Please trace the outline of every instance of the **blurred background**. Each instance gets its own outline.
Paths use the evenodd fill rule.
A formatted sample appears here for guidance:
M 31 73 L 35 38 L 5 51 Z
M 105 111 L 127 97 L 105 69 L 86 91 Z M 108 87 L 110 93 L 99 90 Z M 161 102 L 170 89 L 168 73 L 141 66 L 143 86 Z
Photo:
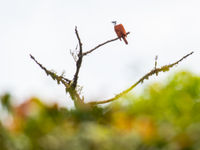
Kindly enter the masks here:
M 199 67 L 200 29 L 200 1 L 196 0 L 139 0 L 125 0 L 121 1 L 115 0 L 106 1 L 78 0 L 5 0 L 0 0 L 0 150 L 60 150 L 64 149 L 75 150 L 119 150 L 123 149 L 130 150 L 136 149 L 145 150 L 199 150 L 200 144 L 200 73 Z M 77 40 L 74 29 L 76 25 L 83 44 L 83 51 L 87 51 L 101 43 L 116 37 L 111 21 L 115 20 L 122 23 L 127 31 L 131 32 L 127 39 L 130 44 L 126 45 L 123 41 L 115 41 L 104 46 L 84 58 L 80 73 L 79 85 L 83 87 L 82 93 L 87 101 L 102 100 L 113 96 L 131 85 L 148 72 L 153 69 L 155 56 L 158 55 L 158 67 L 174 62 L 192 51 L 195 53 L 168 72 L 162 73 L 157 76 L 152 77 L 147 81 L 116 101 L 102 107 L 96 106 L 85 109 L 73 109 L 73 103 L 65 91 L 62 85 L 58 86 L 56 82 L 46 75 L 44 71 L 29 58 L 30 53 L 43 65 L 50 70 L 55 70 L 60 76 L 64 71 L 67 78 L 72 78 L 75 71 L 75 63 L 69 51 L 77 48 Z
M 83 50 L 86 51 L 105 41 L 116 37 L 111 21 L 115 20 L 124 25 L 125 29 L 131 33 L 127 39 L 130 44 L 126 45 L 118 40 L 102 47 L 85 58 L 80 72 L 79 85 L 83 86 L 83 94 L 86 100 L 97 100 L 111 97 L 118 93 L 135 82 L 142 76 L 154 67 L 154 58 L 158 54 L 158 66 L 172 63 L 191 51 L 195 52 L 192 56 L 171 71 L 185 69 L 200 74 L 199 68 L 200 58 L 199 52 L 200 44 L 200 21 L 199 17 L 200 11 L 200 0 L 170 0 L 166 1 L 162 0 L 143 0 L 139 1 L 133 0 L 108 0 L 95 1 L 89 0 L 72 0 L 33 0 L 0 0 L 0 67 L 1 71 L 0 76 L 0 93 L 10 92 L 16 99 L 15 103 L 19 103 L 33 95 L 52 102 L 56 101 L 60 105 L 71 107 L 72 103 L 66 94 L 63 87 L 58 85 L 49 77 L 30 59 L 29 54 L 35 56 L 37 60 L 50 70 L 52 69 L 61 75 L 64 70 L 66 77 L 72 78 L 75 70 L 75 64 L 70 54 L 70 50 L 74 50 L 77 45 L 77 40 L 74 31 L 75 26 L 77 26 L 83 45 Z M 152 81 L 166 78 L 167 73 L 151 79 L 146 84 Z M 135 90 L 139 90 L 140 86 Z
M 65 107 L 60 107 L 56 104 L 46 104 L 40 99 L 36 97 L 31 97 L 23 103 L 19 105 L 14 105 L 11 103 L 17 99 L 7 93 L 0 96 L 0 146 L 1 150 L 60 150 L 68 149 L 73 150 L 119 150 L 123 149 L 130 150 L 136 149 L 143 150 L 199 150 L 200 144 L 200 77 L 195 74 L 185 71 L 180 71 L 168 77 L 168 82 L 155 82 L 148 85 L 138 97 L 130 93 L 124 96 L 104 107 L 86 107 L 89 109 L 68 109 Z

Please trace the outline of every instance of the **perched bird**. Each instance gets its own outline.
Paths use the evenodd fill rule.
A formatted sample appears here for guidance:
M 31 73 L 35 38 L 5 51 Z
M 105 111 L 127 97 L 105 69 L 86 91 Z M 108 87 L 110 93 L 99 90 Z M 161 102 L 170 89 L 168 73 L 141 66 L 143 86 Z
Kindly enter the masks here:
M 117 22 L 116 21 L 112 21 L 112 22 L 114 25 L 114 29 L 116 33 L 120 40 L 121 40 L 121 37 L 123 39 L 126 44 L 128 44 L 128 41 L 126 39 L 127 35 L 124 27 L 122 24 L 117 24 Z

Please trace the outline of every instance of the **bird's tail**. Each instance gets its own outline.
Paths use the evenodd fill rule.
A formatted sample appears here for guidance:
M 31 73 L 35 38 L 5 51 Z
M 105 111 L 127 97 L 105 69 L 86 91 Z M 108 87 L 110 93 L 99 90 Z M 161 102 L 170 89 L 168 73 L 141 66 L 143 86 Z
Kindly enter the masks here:
M 122 36 L 124 37 L 122 37 L 125 43 L 128 44 L 128 40 L 127 42 L 126 37 Z

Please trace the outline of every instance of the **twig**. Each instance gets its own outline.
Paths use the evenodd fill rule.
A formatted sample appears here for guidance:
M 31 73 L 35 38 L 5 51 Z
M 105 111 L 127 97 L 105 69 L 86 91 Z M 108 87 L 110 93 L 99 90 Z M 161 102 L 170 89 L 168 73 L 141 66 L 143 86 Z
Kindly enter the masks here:
M 77 57 L 78 53 L 77 55 L 75 50 L 74 53 L 71 49 L 70 52 L 70 53 L 76 63 L 78 59 L 78 55 Z
M 155 56 L 155 60 L 154 69 L 158 68 L 157 67 L 157 65 L 158 55 Z M 156 73 L 156 76 L 158 76 L 158 73 Z
M 83 53 L 83 56 L 85 56 L 90 53 L 97 49 L 98 48 L 108 43 L 115 41 L 119 39 L 119 37 L 109 40 L 107 40 L 107 41 L 100 44 L 95 47 L 94 48 Z M 128 31 L 126 35 L 130 34 L 130 32 L 129 33 Z
M 77 27 L 75 27 L 75 32 L 79 43 L 79 47 L 78 60 L 76 62 L 76 71 L 74 75 L 73 82 L 72 87 L 73 85 L 74 90 L 76 88 L 78 80 L 78 76 L 82 62 L 83 55 L 82 50 L 82 45 L 81 40 L 78 33 Z
M 140 83 L 143 83 L 144 80 L 149 78 L 151 76 L 155 74 L 158 74 L 160 72 L 164 72 L 169 71 L 169 69 L 176 65 L 183 60 L 189 56 L 193 54 L 193 52 L 190 53 L 184 56 L 179 60 L 171 64 L 163 66 L 159 68 L 155 68 L 151 71 L 138 80 L 137 82 L 127 89 L 118 94 L 114 97 L 110 99 L 106 100 L 90 102 L 88 104 L 92 105 L 103 104 L 116 100 L 121 97 L 128 93 L 129 92 L 134 88 Z
M 53 80 L 56 80 L 59 85 L 60 83 L 60 82 L 67 88 L 69 88 L 69 85 L 71 82 L 72 81 L 66 78 L 61 75 L 62 76 L 59 76 L 55 73 L 46 69 L 42 64 L 41 64 L 30 54 L 31 59 L 33 59 L 35 63 L 39 65 L 41 69 L 45 71 L 48 77 L 49 74 L 51 76 Z
M 154 67 L 156 70 L 157 66 L 158 55 L 155 56 L 155 62 Z

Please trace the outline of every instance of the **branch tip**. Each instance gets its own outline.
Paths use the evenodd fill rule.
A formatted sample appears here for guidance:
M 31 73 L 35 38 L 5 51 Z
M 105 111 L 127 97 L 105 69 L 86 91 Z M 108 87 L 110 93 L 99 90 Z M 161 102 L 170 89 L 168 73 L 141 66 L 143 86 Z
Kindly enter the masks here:
M 79 51 L 77 57 L 78 55 L 78 58 L 76 62 L 76 69 L 73 80 L 73 84 L 72 85 L 74 89 L 76 88 L 78 80 L 78 77 L 80 69 L 82 62 L 83 55 L 82 50 L 82 43 L 80 37 L 78 33 L 77 27 L 75 27 L 75 30 L 76 36 L 78 40 L 79 47 Z

